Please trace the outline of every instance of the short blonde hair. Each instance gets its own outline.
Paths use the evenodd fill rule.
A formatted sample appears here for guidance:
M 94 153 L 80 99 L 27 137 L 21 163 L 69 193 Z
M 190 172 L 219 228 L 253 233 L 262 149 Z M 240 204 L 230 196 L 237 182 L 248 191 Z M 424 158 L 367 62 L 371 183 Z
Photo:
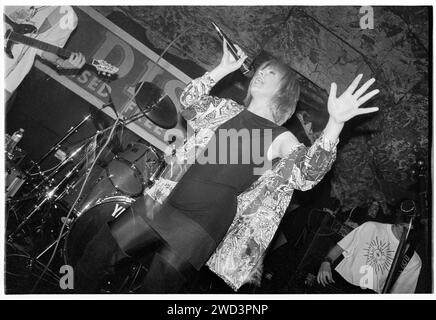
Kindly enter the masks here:
M 274 122 L 279 125 L 283 124 L 292 116 L 295 111 L 298 100 L 299 99 L 300 89 L 296 73 L 287 65 L 275 59 L 271 59 L 271 60 L 264 62 L 256 71 L 262 70 L 268 67 L 270 67 L 278 71 L 282 76 L 280 83 L 280 87 L 277 92 L 274 99 L 273 104 L 274 109 L 272 111 Z M 249 89 L 243 103 L 248 106 L 252 100 L 252 96 Z

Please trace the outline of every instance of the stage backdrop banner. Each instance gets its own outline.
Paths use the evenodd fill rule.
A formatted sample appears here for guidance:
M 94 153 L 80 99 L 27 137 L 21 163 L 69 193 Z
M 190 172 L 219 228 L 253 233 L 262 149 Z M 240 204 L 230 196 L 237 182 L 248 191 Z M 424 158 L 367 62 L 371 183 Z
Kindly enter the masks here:
M 89 58 L 102 59 L 119 68 L 119 72 L 114 80 L 106 80 L 98 76 L 96 69 L 85 67 L 80 73 L 73 76 L 60 75 L 48 66 L 36 60 L 35 66 L 98 108 L 109 102 L 108 92 L 110 92 L 115 107 L 120 115 L 125 118 L 138 113 L 139 109 L 132 98 L 136 84 L 144 81 L 151 82 L 161 88 L 172 101 L 179 112 L 180 110 L 179 96 L 186 85 L 192 79 L 169 63 L 147 47 L 90 7 L 73 7 L 78 17 L 78 26 L 71 36 L 65 48 L 74 52 L 81 52 Z M 178 125 L 170 132 L 154 124 L 144 117 L 128 125 L 129 129 L 158 148 L 162 150 L 168 146 L 167 141 L 170 133 L 179 132 L 185 132 L 179 115 Z M 117 115 L 109 108 L 104 108 L 103 112 L 115 119 Z

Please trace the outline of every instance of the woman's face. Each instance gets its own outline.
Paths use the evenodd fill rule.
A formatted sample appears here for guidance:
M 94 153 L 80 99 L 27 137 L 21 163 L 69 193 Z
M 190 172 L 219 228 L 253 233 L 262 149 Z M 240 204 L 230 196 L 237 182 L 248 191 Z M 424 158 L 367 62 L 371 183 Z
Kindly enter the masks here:
M 274 68 L 270 66 L 266 66 L 257 70 L 250 84 L 250 93 L 254 99 L 259 98 L 272 100 L 279 89 L 281 84 L 282 74 Z

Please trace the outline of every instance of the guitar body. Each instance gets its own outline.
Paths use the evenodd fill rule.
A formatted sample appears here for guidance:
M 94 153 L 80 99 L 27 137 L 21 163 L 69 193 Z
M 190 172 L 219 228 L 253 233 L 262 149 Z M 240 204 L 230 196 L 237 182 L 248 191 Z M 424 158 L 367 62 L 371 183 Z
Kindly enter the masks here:
M 5 22 L 11 26 L 14 33 L 15 32 L 21 34 L 29 34 L 33 33 L 37 31 L 36 27 L 30 24 L 18 24 L 13 21 L 6 15 L 4 15 L 4 18 Z M 9 58 L 13 59 L 14 57 L 12 53 L 12 49 L 13 41 L 9 40 L 12 31 L 8 30 L 5 35 L 5 39 L 6 43 L 5 48 L 5 52 L 8 56 Z

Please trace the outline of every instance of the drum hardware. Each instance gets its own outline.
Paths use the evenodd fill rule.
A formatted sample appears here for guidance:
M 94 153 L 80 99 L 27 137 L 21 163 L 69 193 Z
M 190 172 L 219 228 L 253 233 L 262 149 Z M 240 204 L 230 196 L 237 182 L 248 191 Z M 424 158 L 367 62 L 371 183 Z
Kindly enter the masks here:
M 110 127 L 109 137 L 93 160 L 90 169 L 89 174 L 87 174 L 77 197 L 69 211 L 65 219 L 69 219 L 70 215 L 73 211 L 78 199 L 82 193 L 86 184 L 95 165 L 97 161 L 106 147 L 107 147 L 115 131 L 120 119 L 117 118 L 113 126 Z M 59 236 L 55 243 L 55 247 L 49 259 L 49 260 L 41 274 L 33 286 L 31 292 L 35 291 L 43 277 L 46 271 L 48 271 L 50 265 L 55 257 L 60 240 L 63 233 L 64 228 L 68 226 L 65 222 L 61 228 Z M 87 154 L 82 158 L 82 159 L 77 166 L 85 159 L 87 159 Z M 96 145 L 93 147 L 96 148 Z
M 144 189 L 150 185 L 150 179 L 156 176 L 156 170 L 161 158 L 158 153 L 153 147 L 140 143 L 135 142 L 129 145 L 124 152 L 119 154 L 103 169 L 97 170 L 92 173 L 91 184 L 87 186 L 86 196 L 79 198 L 75 207 L 76 216 L 80 216 L 84 212 L 101 201 L 109 197 L 118 196 L 126 196 L 135 198 L 141 195 Z M 70 185 L 69 191 L 72 196 L 76 192 L 75 187 Z M 68 197 L 63 200 L 68 202 Z M 76 183 L 80 183 L 79 179 Z
M 47 183 L 49 185 L 45 188 L 50 188 L 50 187 L 55 181 L 54 176 L 67 164 L 73 161 L 74 157 L 80 152 L 87 143 L 85 143 L 77 149 L 70 154 L 66 159 L 56 166 L 50 174 L 46 177 L 29 192 L 29 194 L 31 194 L 35 191 L 40 190 L 43 185 L 43 184 Z
M 72 162 L 74 158 L 79 152 L 87 143 L 81 146 L 70 154 L 71 155 L 51 170 L 52 171 L 47 177 L 42 173 L 43 179 L 35 186 L 31 190 L 25 194 L 20 199 L 14 200 L 14 204 L 8 209 L 16 211 L 21 208 L 20 205 L 25 201 L 34 198 L 39 198 L 43 197 L 51 200 L 50 192 L 52 187 L 56 180 L 54 178 L 66 164 Z M 65 181 L 65 177 L 70 177 L 71 173 L 69 173 L 60 181 Z M 37 212 L 41 207 L 37 205 L 34 208 Z M 57 190 L 58 186 L 53 188 Z M 42 205 L 47 201 L 44 201 L 41 205 Z M 32 215 L 35 213 L 33 211 Z
M 56 199 L 56 201 L 60 201 L 62 199 L 66 196 L 70 194 L 78 184 L 80 182 L 80 178 L 82 177 L 76 176 L 71 182 L 66 185 L 66 186 Z M 73 208 L 73 212 L 78 216 L 79 215 L 79 211 L 75 208 Z M 84 176 L 85 178 L 89 171 L 89 169 L 87 169 L 84 174 Z M 82 195 L 78 200 L 78 202 L 81 202 L 83 199 Z
M 90 118 L 90 115 L 87 115 L 82 121 L 75 126 L 70 128 L 67 133 L 50 148 L 37 162 L 32 165 L 28 171 L 30 174 L 35 166 L 40 167 L 41 163 L 51 154 L 56 151 L 61 147 L 62 143 L 66 141 L 70 136 L 77 132 L 80 127 Z
M 54 241 L 49 245 L 42 251 L 37 255 L 35 259 L 37 259 L 37 260 L 41 258 L 54 246 L 55 246 L 58 240 L 57 239 Z M 63 239 L 68 235 L 69 231 L 69 230 L 68 230 L 64 232 L 63 233 L 60 238 L 61 241 Z
M 65 239 L 64 246 L 61 250 L 66 259 L 68 253 L 67 242 L 72 243 L 71 231 L 77 230 L 77 226 L 97 208 L 117 201 L 123 207 L 127 208 L 136 200 L 131 197 L 140 196 L 145 186 L 154 183 L 165 167 L 165 163 L 154 147 L 141 144 L 134 144 L 133 147 L 139 150 L 128 149 L 113 159 L 105 169 L 103 174 L 97 178 L 92 190 L 102 189 L 101 194 L 93 195 L 93 199 L 72 218 L 72 222 L 67 225 L 67 230 L 62 232 L 58 239 L 47 246 L 32 260 L 38 260 L 54 249 L 53 255 L 58 252 L 57 245 L 60 239 Z M 15 229 L 7 237 L 7 244 L 16 245 L 14 241 L 29 221 L 46 203 L 59 201 L 75 187 L 80 181 L 78 174 L 88 154 L 88 151 L 60 181 L 55 186 L 55 177 L 69 162 L 75 162 L 75 157 L 88 145 L 88 141 L 76 149 L 63 161 L 55 167 L 50 170 L 50 174 L 46 174 L 48 170 L 42 173 L 40 164 L 52 153 L 57 151 L 60 147 L 90 116 L 74 127 L 42 157 L 27 170 L 27 175 L 42 177 L 43 181 L 33 188 L 32 192 L 45 188 L 42 194 L 37 195 L 39 201 Z M 147 115 L 142 111 L 128 118 L 121 120 L 116 125 L 126 126 Z M 124 283 L 123 287 L 130 282 L 129 291 L 133 286 L 135 281 L 143 267 L 140 265 L 128 282 Z M 100 134 L 104 133 L 113 127 L 109 127 L 99 131 L 88 140 Z M 107 190 L 109 184 L 114 190 Z M 40 171 L 32 173 L 36 167 Z M 153 107 L 158 106 L 162 99 Z M 150 160 L 150 156 L 155 158 Z
M 13 243 L 7 243 L 9 248 L 8 252 L 12 249 L 14 253 L 8 253 L 6 260 L 8 261 L 5 272 L 9 276 L 16 277 L 20 277 L 24 280 L 28 280 L 30 276 L 37 277 L 39 273 L 43 270 L 45 266 L 43 262 L 40 261 L 38 257 L 36 258 L 32 256 L 22 248 L 20 246 Z M 59 282 L 60 276 L 55 272 L 49 269 L 46 275 L 43 280 L 46 284 L 50 284 L 54 287 L 59 287 Z M 16 259 L 25 260 L 25 263 L 21 263 L 19 264 L 25 268 L 17 273 L 15 266 L 11 261 L 11 259 Z M 11 271 L 11 267 L 7 267 L 10 265 L 14 267 L 13 271 Z M 10 290 L 8 287 L 6 290 Z
M 162 173 L 166 167 L 166 162 L 162 158 L 158 160 L 160 160 L 160 164 L 159 165 L 155 170 L 149 179 L 149 186 L 155 185 L 154 184 L 160 177 Z
M 79 167 L 81 166 L 84 159 L 86 159 L 86 154 L 64 177 L 59 183 L 50 190 L 47 191 L 44 196 L 39 203 L 35 205 L 32 211 L 28 214 L 26 216 L 23 220 L 13 232 L 8 235 L 8 242 L 12 242 L 17 234 L 28 222 L 32 218 L 35 213 L 39 211 L 44 204 L 51 200 L 57 201 L 60 197 L 56 194 L 60 189 L 70 178 L 73 174 L 78 172 Z
M 39 183 L 29 185 L 33 188 L 30 191 L 23 195 L 22 199 L 14 200 L 15 204 L 10 209 L 18 210 L 17 206 L 23 201 L 34 198 L 43 197 L 49 193 L 52 186 L 56 181 L 54 178 L 65 165 L 73 161 L 75 157 L 89 141 L 87 141 L 77 149 L 70 154 L 66 159 L 54 167 L 45 171 L 41 171 L 41 164 L 51 153 L 56 151 L 60 148 L 61 144 L 65 141 L 81 127 L 90 117 L 90 115 L 88 115 L 77 125 L 71 128 L 64 137 L 59 140 L 47 153 L 36 162 L 32 161 L 29 169 L 25 171 L 26 176 L 28 179 L 27 184 L 31 178 L 35 177 L 39 179 Z M 33 172 L 35 168 L 37 168 L 38 172 Z M 45 174 L 51 172 L 47 175 Z

